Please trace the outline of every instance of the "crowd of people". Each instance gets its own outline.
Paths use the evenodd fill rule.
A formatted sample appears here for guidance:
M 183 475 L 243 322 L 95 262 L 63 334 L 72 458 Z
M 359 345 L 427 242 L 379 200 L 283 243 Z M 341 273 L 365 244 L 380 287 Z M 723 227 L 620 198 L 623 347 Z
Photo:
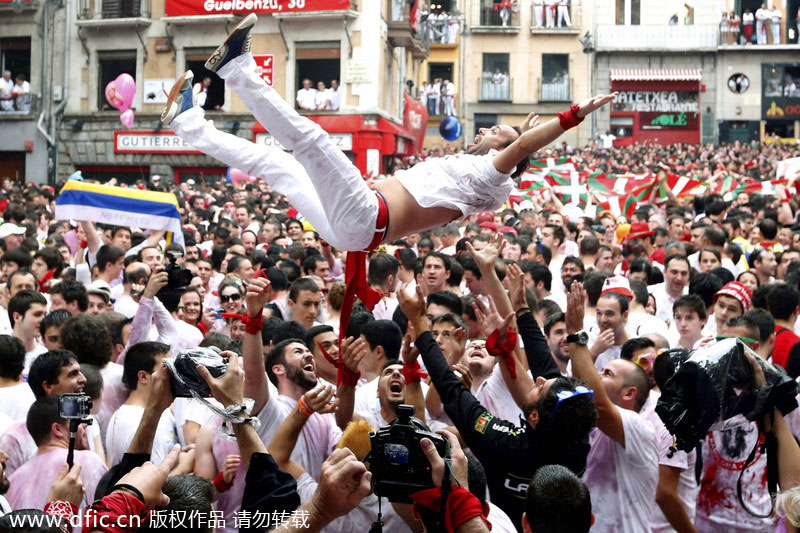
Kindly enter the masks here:
M 781 34 L 782 30 L 783 11 L 775 4 L 770 10 L 764 2 L 754 13 L 747 7 L 740 16 L 736 11 L 729 11 L 723 12 L 720 24 L 721 44 L 756 44 L 760 45 L 773 44 L 781 44 L 782 40 Z

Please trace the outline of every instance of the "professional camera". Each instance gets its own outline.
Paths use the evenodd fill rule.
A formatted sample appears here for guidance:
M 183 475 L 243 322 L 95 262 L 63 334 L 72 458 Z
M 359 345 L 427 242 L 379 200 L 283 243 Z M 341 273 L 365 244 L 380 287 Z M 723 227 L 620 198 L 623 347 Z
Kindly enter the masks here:
M 89 395 L 79 393 L 69 393 L 60 395 L 59 400 L 59 413 L 60 417 L 70 420 L 85 420 L 89 418 L 93 403 Z
M 227 370 L 228 364 L 224 358 L 219 354 L 219 350 L 213 347 L 198 347 L 182 351 L 174 358 L 164 359 L 163 364 L 169 371 L 171 376 L 171 389 L 174 397 L 193 398 L 192 391 L 204 398 L 212 396 L 210 388 L 197 371 L 197 366 L 204 366 L 213 377 L 221 377 Z
M 184 254 L 178 251 L 167 251 L 166 256 L 168 260 L 165 270 L 168 276 L 167 285 L 160 289 L 156 295 L 169 312 L 175 312 L 178 307 L 180 299 L 186 288 L 191 281 L 193 274 L 187 269 L 176 263 Z
M 432 441 L 440 456 L 446 458 L 450 457 L 449 442 L 442 436 L 432 432 L 420 419 L 413 417 L 416 409 L 410 405 L 401 405 L 397 407 L 397 418 L 388 425 L 375 432 L 370 433 L 371 451 L 367 459 L 372 476 L 372 487 L 375 494 L 392 502 L 405 503 L 412 503 L 408 495 L 433 487 L 431 465 L 420 445 L 420 440 L 425 437 Z
M 168 274 L 168 282 L 165 289 L 181 289 L 187 287 L 191 282 L 193 275 L 190 270 L 177 264 L 177 261 L 183 257 L 183 253 L 178 251 L 167 251 L 166 254 L 168 261 L 168 263 L 165 269 Z

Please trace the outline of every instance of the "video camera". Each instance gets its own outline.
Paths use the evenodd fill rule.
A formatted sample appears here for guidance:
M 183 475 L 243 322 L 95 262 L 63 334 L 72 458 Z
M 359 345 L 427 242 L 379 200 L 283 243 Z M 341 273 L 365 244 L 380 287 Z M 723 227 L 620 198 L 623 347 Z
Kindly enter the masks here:
M 160 289 L 157 296 L 168 311 L 172 312 L 176 311 L 181 297 L 187 287 L 193 278 L 192 272 L 176 262 L 183 257 L 183 253 L 179 251 L 167 251 L 166 256 L 168 260 L 165 270 L 168 276 L 167 285 Z
M 448 440 L 432 431 L 419 419 L 414 417 L 415 409 L 412 405 L 399 405 L 396 412 L 398 417 L 388 425 L 370 434 L 371 451 L 368 457 L 369 467 L 372 474 L 372 490 L 378 497 L 387 497 L 390 502 L 411 503 L 410 494 L 433 487 L 431 465 L 420 445 L 420 439 L 429 438 L 442 458 L 450 458 L 450 448 Z

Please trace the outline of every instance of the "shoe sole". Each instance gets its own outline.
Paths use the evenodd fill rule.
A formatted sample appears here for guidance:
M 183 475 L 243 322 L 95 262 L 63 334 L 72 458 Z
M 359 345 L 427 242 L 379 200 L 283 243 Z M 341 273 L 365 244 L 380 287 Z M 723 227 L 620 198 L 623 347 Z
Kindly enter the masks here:
M 172 87 L 168 95 L 168 100 L 164 110 L 161 116 L 161 122 L 166 125 L 169 125 L 179 113 L 180 107 L 176 102 L 182 91 L 187 88 L 187 83 L 190 87 L 193 79 L 193 74 L 191 71 L 187 71 L 177 79 L 175 83 Z
M 226 39 L 211 55 L 205 63 L 205 68 L 215 73 L 220 64 L 227 55 L 228 51 L 228 43 L 232 40 L 241 36 L 242 32 L 246 33 L 250 31 L 257 21 L 257 17 L 255 13 L 251 13 L 244 18 L 230 33 Z

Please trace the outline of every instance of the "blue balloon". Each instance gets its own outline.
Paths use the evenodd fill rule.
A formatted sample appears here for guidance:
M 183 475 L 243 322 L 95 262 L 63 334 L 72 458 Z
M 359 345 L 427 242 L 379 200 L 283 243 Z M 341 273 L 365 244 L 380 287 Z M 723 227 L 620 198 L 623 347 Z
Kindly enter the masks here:
M 463 133 L 463 125 L 456 117 L 450 116 L 442 120 L 439 127 L 439 132 L 442 138 L 448 141 L 454 141 L 460 138 Z

